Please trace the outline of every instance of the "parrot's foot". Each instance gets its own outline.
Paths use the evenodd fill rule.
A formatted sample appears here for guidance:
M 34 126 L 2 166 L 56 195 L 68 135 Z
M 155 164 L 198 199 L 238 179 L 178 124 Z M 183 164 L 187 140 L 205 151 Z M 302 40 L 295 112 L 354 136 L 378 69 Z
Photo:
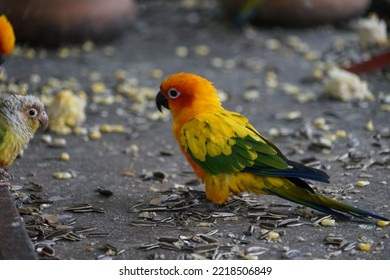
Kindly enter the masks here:
M 10 174 L 7 170 L 3 169 L 0 169 L 0 175 L 2 175 L 3 179 L 4 180 L 0 180 L 0 185 L 3 181 L 4 182 L 11 180 L 13 178 L 12 174 Z
M 12 189 L 12 185 L 9 183 L 2 180 L 0 180 L 0 188 L 5 187 L 7 187 L 10 191 Z

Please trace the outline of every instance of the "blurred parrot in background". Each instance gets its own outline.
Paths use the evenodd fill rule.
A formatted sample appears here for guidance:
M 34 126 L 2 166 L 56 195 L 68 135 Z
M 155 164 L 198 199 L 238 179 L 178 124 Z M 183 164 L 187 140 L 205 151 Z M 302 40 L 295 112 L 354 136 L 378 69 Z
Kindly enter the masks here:
M 7 56 L 11 55 L 15 46 L 15 36 L 14 31 L 12 26 L 8 20 L 5 15 L 1 15 L 0 18 L 0 65 L 3 63 L 6 57 Z
M 315 193 L 311 187 L 303 179 L 329 183 L 329 176 L 324 172 L 287 159 L 275 145 L 264 137 L 239 113 L 228 111 L 223 108 L 212 83 L 204 78 L 192 73 L 178 73 L 168 77 L 161 83 L 159 92 L 156 97 L 157 108 L 162 112 L 162 106 L 170 110 L 173 118 L 173 133 L 183 153 L 197 175 L 205 185 L 205 192 L 207 198 L 217 204 L 223 204 L 228 198 L 231 193 L 251 192 L 257 194 L 269 194 L 278 196 L 296 203 L 304 205 L 333 216 L 341 218 L 348 218 L 354 216 L 363 218 L 369 216 L 383 220 L 388 219 L 361 209 L 348 205 Z
M 44 106 L 37 97 L 30 96 L 11 95 L 0 99 L 0 174 L 3 175 L 4 179 L 8 179 L 12 177 L 7 171 L 1 168 L 11 165 L 18 155 L 31 139 L 40 125 L 43 129 L 47 128 L 49 120 L 44 108 Z M 10 185 L 3 180 L 0 181 L 0 186 L 8 186 Z
M 256 15 L 262 7 L 263 5 L 267 0 L 244 0 L 246 1 L 241 1 L 242 3 L 239 8 L 234 18 L 234 23 L 239 26 L 241 26 L 249 22 L 256 17 Z

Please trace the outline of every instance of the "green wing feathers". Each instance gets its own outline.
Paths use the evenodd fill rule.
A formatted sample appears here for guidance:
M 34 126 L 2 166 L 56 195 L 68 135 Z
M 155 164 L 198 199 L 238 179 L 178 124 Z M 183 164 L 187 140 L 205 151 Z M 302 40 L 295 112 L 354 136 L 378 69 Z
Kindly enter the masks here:
M 269 166 L 273 168 L 284 169 L 288 167 L 286 160 L 278 155 L 278 151 L 267 143 L 248 123 L 247 119 L 237 114 L 232 114 L 227 112 L 219 115 L 209 114 L 203 114 L 189 121 L 182 127 L 180 141 L 185 151 L 189 153 L 196 163 L 211 174 L 242 172 L 245 168 L 260 165 Z
M 2 167 L 10 165 L 13 161 L 17 155 L 19 151 L 15 151 L 15 146 L 19 145 L 17 139 L 12 139 L 12 138 L 9 127 L 5 120 L 4 119 L 2 115 L 0 118 L 0 167 Z
M 325 172 L 288 160 L 274 144 L 259 134 L 246 118 L 237 113 L 224 111 L 219 114 L 214 114 L 208 113 L 199 115 L 195 118 L 189 121 L 182 127 L 180 142 L 185 151 L 189 153 L 193 160 L 207 172 L 214 175 L 224 173 L 248 172 L 262 176 L 295 177 L 320 181 L 325 182 L 329 182 L 329 177 Z
M 8 127 L 6 126 L 8 126 L 4 119 L 5 118 L 0 117 L 0 144 L 4 142 L 4 138 L 5 138 L 7 131 L 8 133 Z

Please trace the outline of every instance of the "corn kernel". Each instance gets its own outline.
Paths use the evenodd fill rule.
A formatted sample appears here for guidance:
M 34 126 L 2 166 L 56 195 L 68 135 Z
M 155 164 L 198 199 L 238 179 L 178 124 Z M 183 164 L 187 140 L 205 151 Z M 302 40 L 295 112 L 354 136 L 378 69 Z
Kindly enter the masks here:
M 358 181 L 357 183 L 356 181 L 356 186 L 359 187 L 365 187 L 371 183 L 368 181 Z
M 326 219 L 324 219 L 319 223 L 323 226 L 328 227 L 336 226 L 334 225 L 336 224 L 334 219 L 324 218 Z
M 271 231 L 267 233 L 266 237 L 269 239 L 277 239 L 281 236 L 280 235 L 279 233 L 274 231 Z
M 72 178 L 72 175 L 68 172 L 55 172 L 53 175 L 54 178 L 58 180 L 64 180 Z
M 336 133 L 336 137 L 341 138 L 346 138 L 347 136 L 347 134 L 345 130 L 337 130 Z
M 68 161 L 70 159 L 70 155 L 68 153 L 64 152 L 62 154 L 61 152 L 60 159 L 60 160 L 64 161 Z
M 359 250 L 364 251 L 369 251 L 371 248 L 371 244 L 369 243 L 359 243 L 358 246 Z
M 99 140 L 102 136 L 99 130 L 94 130 L 90 132 L 89 137 L 92 140 Z
M 376 226 L 384 227 L 388 226 L 390 223 L 390 221 L 378 220 L 376 224 L 378 225 Z

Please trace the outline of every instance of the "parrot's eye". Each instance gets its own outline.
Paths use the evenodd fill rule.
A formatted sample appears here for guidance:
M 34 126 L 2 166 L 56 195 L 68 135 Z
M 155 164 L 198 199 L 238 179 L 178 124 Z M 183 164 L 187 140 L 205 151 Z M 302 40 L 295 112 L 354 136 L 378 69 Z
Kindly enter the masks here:
M 178 91 L 174 88 L 170 88 L 168 91 L 168 95 L 171 99 L 175 99 L 179 97 L 180 96 L 180 92 Z
M 38 115 L 38 111 L 35 109 L 33 108 L 28 110 L 28 115 L 31 117 L 36 117 Z

